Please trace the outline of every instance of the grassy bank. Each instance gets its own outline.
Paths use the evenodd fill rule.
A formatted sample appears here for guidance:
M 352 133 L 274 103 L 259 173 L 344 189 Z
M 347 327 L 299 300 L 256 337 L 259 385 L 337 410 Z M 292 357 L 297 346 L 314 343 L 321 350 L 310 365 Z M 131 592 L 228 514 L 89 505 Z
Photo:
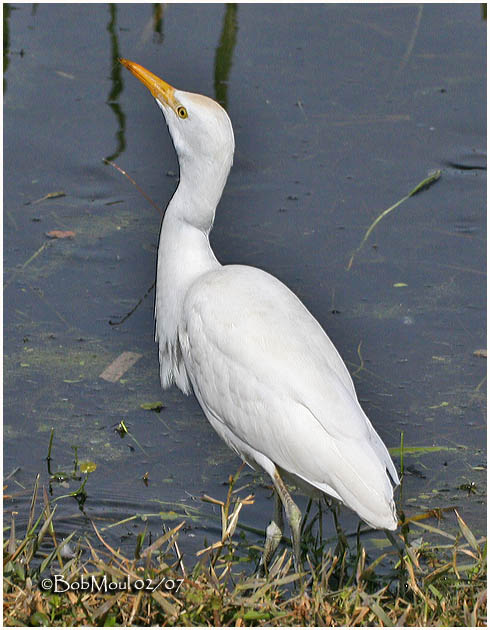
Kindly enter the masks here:
M 391 543 L 376 552 L 366 550 L 358 535 L 348 536 L 339 531 L 335 541 L 323 541 L 311 524 L 304 523 L 304 585 L 300 588 L 292 571 L 289 547 L 283 545 L 266 578 L 255 575 L 236 540 L 239 536 L 235 532 L 240 514 L 254 498 L 250 496 L 240 498 L 231 479 L 226 502 L 219 502 L 222 519 L 222 539 L 199 553 L 193 566 L 184 566 L 178 542 L 182 523 L 150 544 L 141 531 L 131 559 L 110 546 L 95 527 L 93 536 L 75 540 L 75 532 L 62 542 L 56 532 L 56 505 L 51 504 L 45 491 L 35 486 L 26 530 L 20 538 L 16 533 L 14 517 L 4 530 L 4 625 L 9 626 L 40 625 L 79 625 L 260 626 L 406 625 L 486 626 L 486 538 L 477 540 L 456 511 L 444 513 L 419 515 L 403 523 Z M 57 593 L 42 588 L 53 575 L 60 575 Z

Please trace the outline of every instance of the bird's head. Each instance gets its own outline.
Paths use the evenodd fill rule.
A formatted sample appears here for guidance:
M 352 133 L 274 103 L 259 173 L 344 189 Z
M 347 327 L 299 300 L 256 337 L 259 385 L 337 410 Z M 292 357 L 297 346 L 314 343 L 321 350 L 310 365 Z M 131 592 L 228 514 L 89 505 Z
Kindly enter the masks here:
M 203 95 L 181 91 L 176 89 L 140 65 L 126 59 L 120 59 L 120 62 L 134 74 L 150 91 L 164 115 L 178 156 L 181 169 L 194 166 L 204 169 L 207 165 L 217 167 L 222 171 L 226 169 L 226 174 L 231 166 L 234 148 L 234 137 L 231 122 L 226 112 L 217 102 Z

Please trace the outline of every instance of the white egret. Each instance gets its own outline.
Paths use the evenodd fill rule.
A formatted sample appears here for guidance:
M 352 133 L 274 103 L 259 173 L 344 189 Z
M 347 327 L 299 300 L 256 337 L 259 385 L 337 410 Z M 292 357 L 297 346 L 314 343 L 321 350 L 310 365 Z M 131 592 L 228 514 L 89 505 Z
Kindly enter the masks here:
M 208 238 L 233 159 L 234 139 L 231 121 L 223 108 L 209 97 L 177 90 L 140 65 L 124 59 L 119 60 L 150 90 L 165 118 L 178 157 L 181 181 L 168 205 L 162 223 L 158 253 L 155 315 L 162 387 L 167 388 L 175 383 L 185 395 L 193 391 L 209 422 L 225 442 L 252 468 L 268 472 L 276 490 L 274 516 L 266 531 L 264 563 L 268 563 L 281 539 L 282 503 L 291 528 L 295 565 L 300 566 L 300 513 L 283 480 L 314 496 L 329 495 L 355 511 L 366 523 L 375 528 L 395 530 L 398 525 L 392 487 L 399 483 L 397 472 L 386 447 L 359 404 L 350 374 L 330 339 L 299 299 L 280 281 L 261 269 L 239 265 L 221 266 L 213 252 Z

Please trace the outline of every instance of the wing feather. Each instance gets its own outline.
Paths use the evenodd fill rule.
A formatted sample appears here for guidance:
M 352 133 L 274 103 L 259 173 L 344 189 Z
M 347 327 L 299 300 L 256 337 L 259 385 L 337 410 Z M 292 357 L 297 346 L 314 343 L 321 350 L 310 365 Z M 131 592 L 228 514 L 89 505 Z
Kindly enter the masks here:
M 368 522 L 375 523 L 375 517 L 392 504 L 392 488 L 386 473 L 387 468 L 396 484 L 398 477 L 388 452 L 358 403 L 351 377 L 333 344 L 318 323 L 294 294 L 277 279 L 258 269 L 241 266 L 228 266 L 204 275 L 189 291 L 184 303 L 184 327 L 178 332 L 185 362 L 197 396 L 213 426 L 229 441 L 233 435 L 237 438 L 235 448 L 240 451 L 239 443 L 244 443 L 285 470 L 319 489 L 339 496 Z

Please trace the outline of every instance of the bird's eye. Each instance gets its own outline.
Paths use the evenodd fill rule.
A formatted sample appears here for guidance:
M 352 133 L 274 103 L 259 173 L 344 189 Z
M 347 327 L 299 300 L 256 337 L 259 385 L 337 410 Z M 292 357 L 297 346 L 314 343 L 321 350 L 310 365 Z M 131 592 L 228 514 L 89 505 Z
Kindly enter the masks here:
M 188 116 L 188 114 L 186 108 L 182 106 L 179 106 L 177 109 L 177 113 L 180 118 L 183 119 L 187 118 Z

